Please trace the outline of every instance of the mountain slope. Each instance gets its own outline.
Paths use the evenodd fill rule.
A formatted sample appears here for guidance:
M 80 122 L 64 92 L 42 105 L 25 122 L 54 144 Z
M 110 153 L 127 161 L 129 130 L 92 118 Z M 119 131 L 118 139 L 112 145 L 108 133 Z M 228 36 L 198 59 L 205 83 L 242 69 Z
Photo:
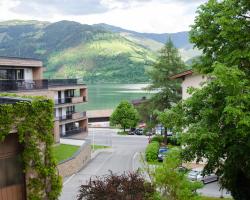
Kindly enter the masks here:
M 99 82 L 118 82 L 122 83 L 139 82 L 145 82 L 150 80 L 145 72 L 153 63 L 156 57 L 156 53 L 133 41 L 131 41 L 120 35 L 106 30 L 101 27 L 97 27 L 88 25 L 83 25 L 77 22 L 63 21 L 54 23 L 31 21 L 9 21 L 0 23 L 0 56 L 12 56 L 29 57 L 42 59 L 47 67 L 45 76 L 53 78 L 68 77 L 73 78 L 73 77 L 82 78 L 86 81 Z
M 193 57 L 197 56 L 201 54 L 197 49 L 193 49 L 193 45 L 189 42 L 189 36 L 188 32 L 168 33 L 160 33 L 162 34 L 154 33 L 139 33 L 134 31 L 128 30 L 118 27 L 102 23 L 100 24 L 96 24 L 93 26 L 97 27 L 101 27 L 108 31 L 118 33 L 122 36 L 126 37 L 128 39 L 138 43 L 154 51 L 158 51 L 165 44 L 169 37 L 172 40 L 176 48 L 178 48 L 182 57 L 185 61 Z

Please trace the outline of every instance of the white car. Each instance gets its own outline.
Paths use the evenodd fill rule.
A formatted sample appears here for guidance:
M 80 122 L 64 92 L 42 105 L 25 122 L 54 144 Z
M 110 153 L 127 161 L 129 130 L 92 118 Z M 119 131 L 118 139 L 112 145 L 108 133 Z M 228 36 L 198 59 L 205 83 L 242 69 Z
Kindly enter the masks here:
M 194 168 L 196 169 L 192 169 L 188 174 L 188 178 L 193 181 L 200 181 L 204 183 L 204 184 L 216 181 L 218 180 L 218 176 L 215 174 L 214 173 L 203 176 L 202 173 L 203 169 L 201 168 Z

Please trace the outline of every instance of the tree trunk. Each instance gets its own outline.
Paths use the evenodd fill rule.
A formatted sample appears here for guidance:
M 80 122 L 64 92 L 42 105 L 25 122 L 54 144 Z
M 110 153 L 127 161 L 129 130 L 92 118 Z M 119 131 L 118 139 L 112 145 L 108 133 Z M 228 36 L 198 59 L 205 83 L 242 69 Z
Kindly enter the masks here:
M 124 127 L 124 134 L 125 132 L 125 125 Z
M 167 144 L 167 128 L 164 127 L 164 137 L 163 141 L 166 146 Z

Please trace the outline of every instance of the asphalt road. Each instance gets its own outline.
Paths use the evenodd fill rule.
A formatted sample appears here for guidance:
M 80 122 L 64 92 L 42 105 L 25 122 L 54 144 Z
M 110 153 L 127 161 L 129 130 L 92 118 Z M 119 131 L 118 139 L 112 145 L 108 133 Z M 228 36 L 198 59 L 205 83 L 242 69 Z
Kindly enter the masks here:
M 93 128 L 89 130 L 89 135 L 87 139 L 91 140 L 92 143 L 102 145 L 112 146 L 112 151 L 107 152 L 103 152 L 99 154 L 93 159 L 89 162 L 87 166 L 78 173 L 64 180 L 63 190 L 61 195 L 60 200 L 75 200 L 78 192 L 80 185 L 85 183 L 91 177 L 100 176 L 108 174 L 110 170 L 115 173 L 121 173 L 135 170 L 142 166 L 141 161 L 141 153 L 143 153 L 148 142 L 147 137 L 143 136 L 120 136 L 116 134 L 117 130 L 111 129 L 107 129 Z M 215 183 L 206 184 L 201 190 L 197 191 L 205 196 L 209 196 L 220 197 L 222 193 L 219 189 L 220 188 L 217 182 L 213 182 Z M 231 196 L 224 191 L 223 191 L 223 197 Z
M 112 152 L 104 152 L 97 155 L 94 159 L 89 162 L 87 166 L 78 173 L 64 180 L 63 190 L 61 195 L 60 200 L 68 200 L 75 199 L 79 189 L 79 186 L 87 181 L 91 177 L 104 175 L 108 174 L 110 170 L 115 173 L 121 173 L 136 170 L 140 165 L 140 152 L 144 152 L 146 146 L 148 142 L 147 137 L 143 136 L 117 136 L 115 130 L 109 129 L 90 129 L 88 139 L 94 140 L 95 144 L 98 144 L 112 146 Z M 94 132 L 94 137 L 92 136 Z

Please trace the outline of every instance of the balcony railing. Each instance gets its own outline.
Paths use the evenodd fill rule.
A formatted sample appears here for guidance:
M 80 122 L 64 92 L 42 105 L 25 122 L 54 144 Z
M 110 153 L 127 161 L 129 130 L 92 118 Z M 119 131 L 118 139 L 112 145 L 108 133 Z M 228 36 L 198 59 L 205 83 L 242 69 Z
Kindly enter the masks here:
M 0 91 L 10 91 L 29 90 L 48 89 L 48 87 L 65 86 L 70 86 L 80 84 L 84 85 L 82 83 L 78 83 L 78 80 L 76 79 L 42 79 L 40 80 L 0 80 Z
M 48 82 L 49 87 L 54 87 L 59 86 L 76 85 L 78 84 L 77 79 L 49 79 Z
M 72 103 L 72 98 L 66 97 L 68 98 L 60 98 L 55 100 L 55 103 L 56 105 L 61 104 Z
M 59 121 L 63 121 L 72 119 L 72 114 L 68 114 L 66 115 L 60 116 L 58 117 Z
M 63 136 L 68 136 L 80 133 L 85 132 L 86 132 L 87 129 L 85 128 L 77 128 L 75 129 L 71 129 L 73 130 L 66 131 L 63 133 L 60 134 Z
M 48 80 L 44 79 L 42 80 L 0 80 L 0 91 L 14 91 L 29 90 L 46 89 L 48 89 Z

